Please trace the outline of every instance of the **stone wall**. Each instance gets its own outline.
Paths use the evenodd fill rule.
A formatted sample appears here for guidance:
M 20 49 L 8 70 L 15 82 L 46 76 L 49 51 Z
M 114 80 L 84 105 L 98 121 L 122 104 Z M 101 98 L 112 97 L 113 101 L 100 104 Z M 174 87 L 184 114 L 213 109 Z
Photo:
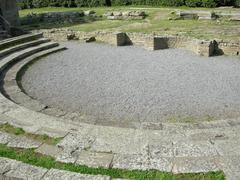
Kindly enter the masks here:
M 16 0 L 0 0 L 0 6 L 3 17 L 13 26 L 18 26 L 19 24 L 19 19 L 18 8 L 16 2 Z
M 104 42 L 109 44 L 118 46 L 129 45 L 133 45 L 142 47 L 148 50 L 159 50 L 171 48 L 176 48 L 188 50 L 193 52 L 198 55 L 203 56 L 207 56 L 207 57 L 220 54 L 231 55 L 239 55 L 240 47 L 240 43 L 217 41 L 206 41 L 192 38 L 183 36 L 159 36 L 140 33 L 136 33 L 100 32 L 75 32 L 65 29 L 57 30 L 42 30 L 45 36 L 56 41 L 67 41 L 67 35 L 73 33 L 75 37 L 80 40 L 88 39 L 90 37 L 94 37 L 98 41 Z

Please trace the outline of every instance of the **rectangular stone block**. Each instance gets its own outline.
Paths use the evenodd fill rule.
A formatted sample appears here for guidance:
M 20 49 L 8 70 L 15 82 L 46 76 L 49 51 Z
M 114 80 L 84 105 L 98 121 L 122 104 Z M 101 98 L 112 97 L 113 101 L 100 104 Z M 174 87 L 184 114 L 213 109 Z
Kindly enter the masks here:
M 12 139 L 7 145 L 8 147 L 19 148 L 30 149 L 39 148 L 37 147 L 41 146 L 42 142 L 32 140 L 25 137 L 19 136 L 14 136 L 16 137 Z
M 42 180 L 52 180 L 56 179 L 59 180 L 110 180 L 110 177 L 106 176 L 96 175 L 88 175 L 76 173 L 71 172 L 67 171 L 59 170 L 55 169 L 51 169 L 51 170 L 47 172 L 47 173 Z
M 185 157 L 183 158 L 175 158 L 173 168 L 173 173 L 198 173 L 203 172 L 216 171 L 220 170 L 217 164 L 216 163 L 216 159 L 212 157 L 206 157 L 202 158 L 196 157 L 198 158 L 191 158 Z
M 56 146 L 46 144 L 42 144 L 39 148 L 35 150 L 35 152 L 45 155 L 50 156 L 56 158 L 60 153 L 61 155 L 62 150 Z
M 153 49 L 155 50 L 166 49 L 170 48 L 168 46 L 167 38 L 163 37 L 154 37 L 153 42 L 154 40 L 154 46 Z
M 46 169 L 22 163 L 19 163 L 16 169 L 13 169 L 4 174 L 4 178 L 9 179 L 18 179 L 25 180 L 29 179 L 34 180 L 39 180 L 46 174 L 48 170 Z
M 109 153 L 101 153 L 86 151 L 82 151 L 79 155 L 78 160 L 77 158 L 76 164 L 85 165 L 89 167 L 102 167 L 109 168 L 111 165 L 113 157 L 113 154 Z

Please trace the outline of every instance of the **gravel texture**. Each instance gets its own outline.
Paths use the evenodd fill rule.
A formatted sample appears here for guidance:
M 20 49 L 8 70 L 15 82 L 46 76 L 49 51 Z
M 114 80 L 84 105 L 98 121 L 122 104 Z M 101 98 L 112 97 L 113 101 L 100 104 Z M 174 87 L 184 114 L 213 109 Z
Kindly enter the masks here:
M 77 42 L 64 43 L 69 49 L 66 51 L 51 55 L 33 64 L 25 73 L 22 78 L 22 84 L 26 92 L 31 96 L 50 106 L 61 108 L 69 112 L 80 112 L 84 115 L 89 115 L 97 117 L 99 122 L 104 124 L 108 121 L 157 122 L 186 122 L 210 120 L 225 118 L 231 118 L 240 116 L 240 62 L 238 58 L 224 56 L 211 58 L 199 57 L 188 51 L 174 49 L 157 51 L 148 51 L 141 48 L 131 46 L 123 47 L 118 47 L 102 44 L 85 44 Z

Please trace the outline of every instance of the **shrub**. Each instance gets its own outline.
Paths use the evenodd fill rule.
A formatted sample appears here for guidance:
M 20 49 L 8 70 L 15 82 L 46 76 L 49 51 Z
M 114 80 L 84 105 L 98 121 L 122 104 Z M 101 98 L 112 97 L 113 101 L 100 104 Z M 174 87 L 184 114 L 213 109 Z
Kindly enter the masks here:
M 49 4 L 49 0 L 33 0 L 33 2 L 32 2 L 34 7 L 39 8 L 43 7 L 47 7 Z
M 17 4 L 20 9 L 28 9 L 33 7 L 32 2 L 32 0 L 17 0 Z
M 235 0 L 234 6 L 236 7 L 240 7 L 240 0 Z
M 202 5 L 203 7 L 212 8 L 216 7 L 218 3 L 217 4 L 216 0 L 202 0 Z
M 75 4 L 79 7 L 91 7 L 104 6 L 105 4 L 105 0 L 75 0 Z
M 180 6 L 184 5 L 184 0 L 161 0 L 160 3 L 160 5 L 165 6 Z
M 202 2 L 199 0 L 186 0 L 185 2 L 186 6 L 193 7 L 201 7 L 202 6 Z

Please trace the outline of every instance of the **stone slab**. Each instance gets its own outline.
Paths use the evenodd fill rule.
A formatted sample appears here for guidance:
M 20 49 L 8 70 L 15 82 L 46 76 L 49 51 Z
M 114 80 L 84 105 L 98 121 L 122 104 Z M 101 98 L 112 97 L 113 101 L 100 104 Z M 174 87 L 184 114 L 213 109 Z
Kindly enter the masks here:
M 46 169 L 22 163 L 19 163 L 17 168 L 15 169 L 13 169 L 4 174 L 4 176 L 8 179 L 20 179 L 25 180 L 29 179 L 34 180 L 38 180 L 42 178 L 46 173 L 48 170 Z
M 148 170 L 149 168 L 149 158 L 148 156 L 139 154 L 139 155 L 118 154 L 114 156 L 113 161 L 113 168 L 121 169 L 136 170 Z
M 229 156 L 240 155 L 240 143 L 239 139 L 236 139 L 232 140 L 220 141 L 216 141 L 215 140 L 214 145 L 219 153 L 220 155 L 225 156 Z
M 153 158 L 150 158 L 149 161 L 149 169 L 158 170 L 158 171 L 171 172 L 173 165 L 173 158 L 165 157 L 157 157 Z
M 11 170 L 13 170 L 17 168 L 19 164 L 20 163 L 14 160 L 9 159 L 1 157 L 0 158 L 0 177 L 5 173 Z
M 88 175 L 76 173 L 60 170 L 52 169 L 50 170 L 49 170 L 47 174 L 44 176 L 43 180 L 51 180 L 55 179 L 62 180 L 110 180 L 110 177 L 106 176 L 96 175 Z
M 86 151 L 82 151 L 79 155 L 78 160 L 77 158 L 76 164 L 85 165 L 91 167 L 102 167 L 109 168 L 111 165 L 113 158 L 113 154 L 109 153 L 101 153 Z
M 48 127 L 50 128 L 43 127 L 45 128 L 41 128 L 39 129 L 35 132 L 36 134 L 47 135 L 54 138 L 60 138 L 65 137 L 68 133 L 68 132 L 63 130 L 55 129 Z
M 43 143 L 36 141 L 32 140 L 25 137 L 19 136 L 17 136 L 11 140 L 7 145 L 9 147 L 17 148 L 32 149 L 37 148 Z
M 0 132 L 0 144 L 6 144 L 15 138 L 14 137 L 14 136 L 3 132 Z
M 56 146 L 46 144 L 42 144 L 40 147 L 35 150 L 35 152 L 45 155 L 50 156 L 56 158 L 62 151 L 61 149 Z
M 216 164 L 216 159 L 215 159 L 212 157 L 203 157 L 199 158 L 199 157 L 192 158 L 188 158 L 184 157 L 185 158 L 177 158 L 174 160 L 173 173 L 198 173 L 203 172 L 216 171 L 221 170 L 217 167 L 219 166 Z
M 213 145 L 210 142 L 206 141 L 181 141 L 183 142 L 178 142 L 174 143 L 174 153 L 176 157 L 194 157 L 213 156 L 217 156 L 219 155 L 217 151 Z

